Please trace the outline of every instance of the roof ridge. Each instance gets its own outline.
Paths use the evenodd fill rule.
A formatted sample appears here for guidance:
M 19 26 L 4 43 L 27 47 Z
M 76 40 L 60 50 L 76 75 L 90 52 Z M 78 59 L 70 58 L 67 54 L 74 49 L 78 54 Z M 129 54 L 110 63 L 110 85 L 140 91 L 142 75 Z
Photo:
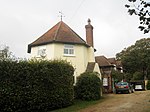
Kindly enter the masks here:
M 58 32 L 62 23 L 62 20 L 61 22 L 60 20 L 59 25 L 55 33 L 53 41 L 54 40 L 55 41 L 57 37 Z

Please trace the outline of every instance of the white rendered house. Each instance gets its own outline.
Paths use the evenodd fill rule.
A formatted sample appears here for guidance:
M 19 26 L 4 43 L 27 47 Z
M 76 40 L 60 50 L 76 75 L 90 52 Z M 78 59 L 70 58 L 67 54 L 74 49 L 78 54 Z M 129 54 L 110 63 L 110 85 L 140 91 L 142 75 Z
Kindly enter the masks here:
M 86 30 L 86 42 L 66 24 L 62 21 L 59 22 L 44 34 L 36 40 L 30 44 L 28 46 L 28 54 L 29 52 L 31 54 L 31 58 L 43 58 L 44 56 L 44 59 L 61 59 L 66 60 L 72 64 L 75 69 L 74 75 L 75 83 L 76 81 L 76 77 L 80 75 L 82 73 L 86 71 L 92 71 L 97 72 L 100 74 L 100 78 L 101 78 L 101 74 L 99 68 L 98 64 L 95 61 L 94 51 L 93 40 L 93 27 L 91 24 L 90 18 L 88 21 L 88 25 L 85 26 Z

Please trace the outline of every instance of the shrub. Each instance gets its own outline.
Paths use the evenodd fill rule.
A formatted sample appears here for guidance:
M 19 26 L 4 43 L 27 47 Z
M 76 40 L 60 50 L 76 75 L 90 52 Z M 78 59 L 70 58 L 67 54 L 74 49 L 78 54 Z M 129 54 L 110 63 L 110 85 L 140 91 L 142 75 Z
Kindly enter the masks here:
M 150 80 L 148 80 L 147 86 L 147 90 L 150 90 Z
M 65 107 L 72 104 L 73 102 L 73 74 L 74 70 L 72 66 L 68 63 L 64 61 L 55 60 L 53 61 L 42 61 L 32 60 L 30 61 L 0 61 L 0 108 L 1 106 L 0 111 L 7 112 L 15 111 L 16 112 L 42 112 L 47 112 L 48 110 L 52 110 L 52 109 Z
M 87 72 L 84 73 L 80 75 L 82 76 L 79 76 L 77 82 L 75 90 L 76 90 L 76 97 L 83 100 L 96 100 L 100 99 L 101 93 L 101 84 L 100 79 L 97 75 L 97 73 Z

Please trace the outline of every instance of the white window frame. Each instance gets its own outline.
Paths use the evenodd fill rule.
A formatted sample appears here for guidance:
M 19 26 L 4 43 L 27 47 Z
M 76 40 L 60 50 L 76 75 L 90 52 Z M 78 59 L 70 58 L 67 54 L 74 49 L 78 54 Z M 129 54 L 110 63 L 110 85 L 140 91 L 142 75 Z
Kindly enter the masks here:
M 46 46 L 40 46 L 38 47 L 37 56 L 40 57 L 41 57 L 42 52 L 44 52 L 46 55 Z
M 75 52 L 74 45 L 68 44 L 64 44 L 64 51 L 63 49 L 64 56 L 75 56 Z

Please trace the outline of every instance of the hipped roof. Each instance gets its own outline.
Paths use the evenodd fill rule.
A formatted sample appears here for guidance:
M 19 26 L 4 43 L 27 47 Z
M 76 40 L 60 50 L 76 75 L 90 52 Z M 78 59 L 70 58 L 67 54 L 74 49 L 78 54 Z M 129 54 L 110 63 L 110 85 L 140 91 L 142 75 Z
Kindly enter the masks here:
M 100 65 L 99 66 L 103 67 L 108 66 L 115 66 L 111 64 L 105 56 L 96 56 L 95 58 L 96 62 Z
M 28 53 L 32 52 L 31 51 L 31 47 L 42 45 L 45 45 L 51 43 L 59 43 L 74 44 L 81 44 L 86 46 L 89 47 L 89 45 L 76 33 L 66 24 L 62 21 L 59 22 L 44 34 L 36 40 L 35 41 L 28 45 Z

